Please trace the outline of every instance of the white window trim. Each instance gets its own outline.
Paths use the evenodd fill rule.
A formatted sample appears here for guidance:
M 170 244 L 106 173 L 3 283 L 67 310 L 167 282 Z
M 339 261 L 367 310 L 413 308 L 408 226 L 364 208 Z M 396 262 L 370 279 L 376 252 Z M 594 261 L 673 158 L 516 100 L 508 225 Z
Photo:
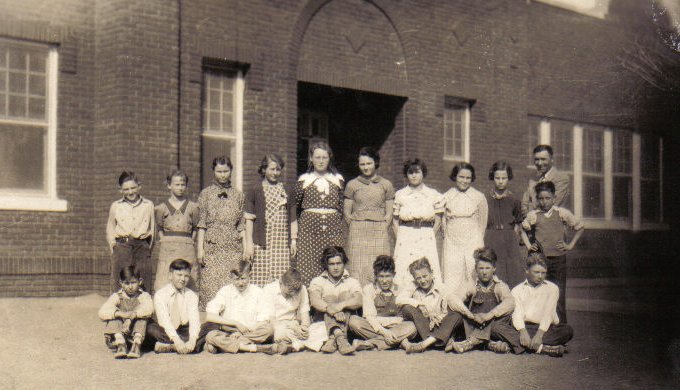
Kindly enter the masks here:
M 58 198 L 57 189 L 57 119 L 58 55 L 57 48 L 53 46 L 48 48 L 47 78 L 48 88 L 46 106 L 47 104 L 47 155 L 45 160 L 47 179 L 47 191 L 38 193 L 32 191 L 10 190 L 3 190 L 0 194 L 0 210 L 52 211 L 57 212 L 65 212 L 68 208 L 68 201 Z
M 444 161 L 459 162 L 463 161 L 468 163 L 470 160 L 470 108 L 468 104 L 466 107 L 459 107 L 464 108 L 462 122 L 463 126 L 462 133 L 463 140 L 462 141 L 463 153 L 461 156 L 444 154 L 443 159 Z
M 613 133 L 614 129 L 608 128 L 604 129 L 603 150 L 604 197 L 605 213 L 605 218 L 583 218 L 583 145 L 584 129 L 582 125 L 576 123 L 573 127 L 573 140 L 572 144 L 573 162 L 573 190 L 572 197 L 575 216 L 583 221 L 586 229 L 621 230 L 643 231 L 648 230 L 668 230 L 670 227 L 663 217 L 663 207 L 661 207 L 660 222 L 650 223 L 643 223 L 641 217 L 642 213 L 641 206 L 641 135 L 633 131 L 631 140 L 632 156 L 632 192 L 631 196 L 632 206 L 632 213 L 628 220 L 613 218 Z M 539 143 L 550 145 L 550 120 L 541 120 L 539 135 Z M 659 163 L 660 201 L 663 206 L 663 139 L 659 138 Z
M 243 186 L 243 129 L 244 83 L 243 72 L 238 70 L 234 82 L 234 125 L 232 133 L 226 133 L 218 131 L 202 130 L 202 137 L 231 141 L 235 143 L 235 154 L 232 160 L 233 170 L 231 178 L 233 186 L 237 189 L 242 190 Z

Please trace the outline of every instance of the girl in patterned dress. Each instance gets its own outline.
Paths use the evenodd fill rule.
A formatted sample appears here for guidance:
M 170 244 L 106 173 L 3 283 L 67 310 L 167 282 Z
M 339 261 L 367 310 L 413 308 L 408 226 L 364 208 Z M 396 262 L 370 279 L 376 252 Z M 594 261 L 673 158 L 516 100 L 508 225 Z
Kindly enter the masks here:
M 393 223 L 396 234 L 396 242 L 394 252 L 396 271 L 395 282 L 402 287 L 411 285 L 413 278 L 407 267 L 414 261 L 426 256 L 431 267 L 435 280 L 441 281 L 440 265 L 436 242 L 435 233 L 439 229 L 443 207 L 441 193 L 423 184 L 423 180 L 427 175 L 427 166 L 418 158 L 404 162 L 403 173 L 410 184 L 396 192 L 393 210 Z
M 475 280 L 475 260 L 473 255 L 475 250 L 484 246 L 484 235 L 487 224 L 488 205 L 484 195 L 479 191 L 471 187 L 471 183 L 475 180 L 475 171 L 472 165 L 462 161 L 453 167 L 450 178 L 456 184 L 444 194 L 444 218 L 443 225 L 444 231 L 443 260 L 443 280 L 447 287 L 455 291 L 463 282 Z
M 252 261 L 251 283 L 263 287 L 277 279 L 289 268 L 290 253 L 289 248 L 289 221 L 296 221 L 294 203 L 279 179 L 285 163 L 278 154 L 267 154 L 263 159 L 258 170 L 263 179 L 260 183 L 246 193 L 245 214 L 246 223 L 245 246 L 245 258 Z
M 380 160 L 378 152 L 368 146 L 360 149 L 358 162 L 361 175 L 347 183 L 344 194 L 344 217 L 349 226 L 349 233 L 347 247 L 347 253 L 350 260 L 348 267 L 349 274 L 358 280 L 362 285 L 373 284 L 373 263 L 379 255 L 390 255 L 391 250 L 388 230 L 392 216 L 394 197 L 395 192 L 391 182 L 376 174 Z
M 243 218 L 243 213 L 245 198 L 242 192 L 232 187 L 230 181 L 233 165 L 228 157 L 218 157 L 213 160 L 212 165 L 215 180 L 212 185 L 202 190 L 198 198 L 200 217 L 198 225 L 197 256 L 198 260 L 203 266 L 201 273 L 199 294 L 200 308 L 204 310 L 206 303 L 213 298 L 219 289 L 234 280 L 229 270 L 236 267 L 243 256 L 242 233 L 244 223 Z
M 292 252 L 297 254 L 297 269 L 301 272 L 304 284 L 308 286 L 312 279 L 320 275 L 324 270 L 319 260 L 324 249 L 330 246 L 343 246 L 342 225 L 343 193 L 344 182 L 342 176 L 338 174 L 332 163 L 332 151 L 326 142 L 321 141 L 313 144 L 309 150 L 309 165 L 308 172 L 300 176 L 295 186 L 295 197 L 299 230 L 299 242 L 292 234 L 291 246 Z
M 485 238 L 485 246 L 494 250 L 497 255 L 496 274 L 500 279 L 508 284 L 511 288 L 523 281 L 525 267 L 519 244 L 519 234 L 522 220 L 521 201 L 513 196 L 508 186 L 513 177 L 512 167 L 504 161 L 497 161 L 492 166 L 489 172 L 489 180 L 494 181 L 494 189 L 486 193 L 486 197 L 489 209 Z

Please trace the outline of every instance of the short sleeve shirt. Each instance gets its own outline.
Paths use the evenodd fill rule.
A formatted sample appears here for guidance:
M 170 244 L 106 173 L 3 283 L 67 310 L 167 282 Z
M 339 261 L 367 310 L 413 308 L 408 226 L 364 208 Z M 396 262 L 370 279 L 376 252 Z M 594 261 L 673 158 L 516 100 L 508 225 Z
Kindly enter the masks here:
M 347 185 L 344 192 L 344 197 L 353 201 L 350 219 L 355 220 L 383 221 L 386 219 L 385 212 L 386 206 L 386 202 L 395 198 L 395 191 L 390 181 L 377 175 L 371 179 L 360 176 L 350 181 Z

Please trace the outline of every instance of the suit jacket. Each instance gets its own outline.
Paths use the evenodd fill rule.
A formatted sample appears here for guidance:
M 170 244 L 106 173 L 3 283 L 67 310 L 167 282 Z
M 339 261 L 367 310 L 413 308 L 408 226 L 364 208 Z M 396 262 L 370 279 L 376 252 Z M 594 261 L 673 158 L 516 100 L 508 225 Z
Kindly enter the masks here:
M 535 190 L 535 187 L 538 182 L 545 181 L 550 181 L 554 183 L 556 191 L 555 196 L 555 206 L 561 207 L 565 207 L 566 205 L 570 190 L 570 179 L 568 174 L 558 171 L 554 166 L 544 175 L 543 179 L 540 174 L 529 180 L 528 188 L 527 189 L 523 196 L 522 203 L 522 211 L 525 216 L 527 212 L 537 208 L 537 202 Z

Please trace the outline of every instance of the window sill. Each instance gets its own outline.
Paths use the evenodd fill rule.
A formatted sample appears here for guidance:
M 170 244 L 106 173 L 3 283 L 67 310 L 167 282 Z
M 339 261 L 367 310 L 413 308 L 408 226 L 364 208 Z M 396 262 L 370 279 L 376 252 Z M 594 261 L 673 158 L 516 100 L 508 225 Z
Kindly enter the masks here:
M 66 200 L 36 196 L 14 196 L 0 195 L 0 210 L 14 210 L 37 211 L 64 212 L 68 210 L 68 203 Z
M 457 162 L 463 162 L 466 160 L 462 157 L 450 156 L 444 156 L 443 159 L 444 161 Z
M 582 218 L 586 229 L 601 230 L 632 230 L 632 223 L 628 221 L 614 220 L 609 221 L 601 219 L 594 219 Z

